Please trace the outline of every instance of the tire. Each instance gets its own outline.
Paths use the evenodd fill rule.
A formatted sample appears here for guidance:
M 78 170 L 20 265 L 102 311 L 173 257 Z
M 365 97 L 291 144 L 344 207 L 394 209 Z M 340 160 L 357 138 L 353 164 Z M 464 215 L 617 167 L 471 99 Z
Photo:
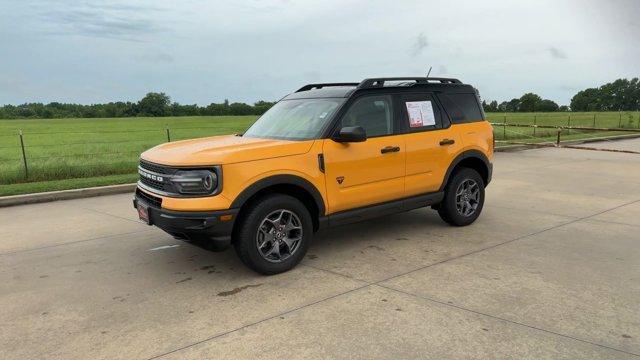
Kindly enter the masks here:
M 234 246 L 239 257 L 243 263 L 256 272 L 267 275 L 281 273 L 289 270 L 296 266 L 304 257 L 312 240 L 313 234 L 313 224 L 311 216 L 306 207 L 296 198 L 282 194 L 272 194 L 260 198 L 253 202 L 242 216 L 235 235 Z
M 469 168 L 462 168 L 455 172 L 445 188 L 444 198 L 437 208 L 439 214 L 442 220 L 453 226 L 464 226 L 469 225 L 477 219 L 482 210 L 485 198 L 485 187 L 483 179 L 477 171 Z

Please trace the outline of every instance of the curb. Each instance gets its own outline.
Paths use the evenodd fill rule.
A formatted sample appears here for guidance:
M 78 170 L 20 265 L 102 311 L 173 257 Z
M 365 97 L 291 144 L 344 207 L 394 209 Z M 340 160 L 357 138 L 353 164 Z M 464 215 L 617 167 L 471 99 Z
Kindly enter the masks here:
M 610 142 L 622 140 L 639 138 L 640 134 L 631 134 L 629 135 L 621 135 L 610 137 L 606 137 L 586 139 L 582 139 L 570 140 L 563 142 L 564 144 L 577 145 L 591 143 L 595 142 L 612 141 Z M 524 150 L 537 149 L 542 148 L 537 146 L 532 145 L 518 144 L 509 145 L 495 148 L 493 152 L 515 152 Z
M 115 185 L 87 188 L 56 191 L 39 193 L 7 196 L 3 197 L 0 197 L 0 208 L 20 205 L 31 204 L 73 199 L 93 197 L 105 195 L 109 195 L 127 193 L 134 193 L 136 186 L 135 182 L 132 184 L 127 184 Z

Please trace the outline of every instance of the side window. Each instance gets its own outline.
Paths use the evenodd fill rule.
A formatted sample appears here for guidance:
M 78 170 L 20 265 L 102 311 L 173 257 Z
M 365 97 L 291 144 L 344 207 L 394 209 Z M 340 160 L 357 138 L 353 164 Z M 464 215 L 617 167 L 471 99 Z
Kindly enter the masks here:
M 342 118 L 341 123 L 341 127 L 350 126 L 360 126 L 364 128 L 368 137 L 380 136 L 393 134 L 393 110 L 391 97 L 387 95 L 381 96 L 367 96 L 357 99 L 349 108 Z
M 407 94 L 400 96 L 400 111 L 402 118 L 402 124 L 407 130 L 407 132 L 416 132 L 442 128 L 441 113 L 437 103 L 430 94 Z
M 484 119 L 477 98 L 475 94 L 438 94 L 439 97 L 445 109 L 451 118 L 451 123 L 465 123 L 469 122 L 480 121 Z

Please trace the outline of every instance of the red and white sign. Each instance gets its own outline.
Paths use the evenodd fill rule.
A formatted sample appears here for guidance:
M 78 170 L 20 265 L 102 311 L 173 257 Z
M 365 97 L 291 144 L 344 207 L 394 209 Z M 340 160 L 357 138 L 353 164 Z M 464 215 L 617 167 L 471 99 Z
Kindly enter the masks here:
M 431 101 L 416 101 L 414 102 L 406 102 L 407 113 L 409 118 L 410 127 L 412 128 L 428 126 L 432 126 L 435 125 L 435 117 Z

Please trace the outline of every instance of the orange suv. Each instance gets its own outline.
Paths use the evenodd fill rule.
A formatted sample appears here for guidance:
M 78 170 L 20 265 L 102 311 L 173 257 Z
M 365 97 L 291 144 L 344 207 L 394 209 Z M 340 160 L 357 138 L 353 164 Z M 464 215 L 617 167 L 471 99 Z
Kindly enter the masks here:
M 375 78 L 356 83 L 310 84 L 285 97 L 264 114 L 243 134 L 210 137 L 162 144 L 142 153 L 138 170 L 140 178 L 133 203 L 140 218 L 177 238 L 195 242 L 218 251 L 232 243 L 241 260 L 252 269 L 264 274 L 275 274 L 291 269 L 304 257 L 315 232 L 321 229 L 427 206 L 436 209 L 443 220 L 454 226 L 468 225 L 475 221 L 483 207 L 486 186 L 492 180 L 493 134 L 491 125 L 486 121 L 475 89 L 455 79 L 410 77 L 406 78 Z

